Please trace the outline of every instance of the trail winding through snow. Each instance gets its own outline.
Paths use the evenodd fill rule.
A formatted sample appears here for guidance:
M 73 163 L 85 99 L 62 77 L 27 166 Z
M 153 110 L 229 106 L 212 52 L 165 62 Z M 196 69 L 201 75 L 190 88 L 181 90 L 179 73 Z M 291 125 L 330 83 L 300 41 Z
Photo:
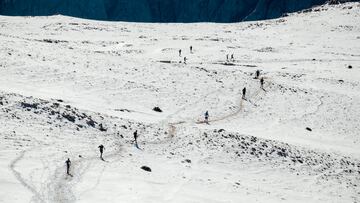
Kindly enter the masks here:
M 213 119 L 208 121 L 210 123 L 216 122 L 223 121 L 232 117 L 239 115 L 242 111 L 244 107 L 243 103 L 244 101 L 241 94 L 241 98 L 240 96 L 239 101 L 238 107 L 236 111 L 218 118 Z M 268 79 L 267 81 L 267 85 L 262 88 L 259 88 L 256 92 L 246 99 L 248 102 L 253 104 L 254 105 L 256 104 L 252 103 L 252 99 L 255 99 L 262 91 L 266 92 L 265 89 L 265 88 L 269 87 L 272 83 L 272 82 L 271 78 L 268 77 L 264 77 L 264 79 Z M 186 121 L 179 121 L 175 123 L 168 123 L 169 131 L 168 130 L 170 137 L 174 137 L 176 133 L 176 126 L 186 123 Z M 205 121 L 193 120 L 192 123 L 198 124 L 202 124 L 206 123 Z M 185 106 L 178 110 L 173 114 L 169 116 L 169 117 L 173 116 L 181 111 L 185 109 Z M 207 96 L 216 92 L 218 92 L 218 90 L 216 91 L 214 91 L 206 95 Z M 192 103 L 194 104 L 198 103 L 199 100 L 198 100 L 195 102 Z M 190 105 L 185 105 L 188 106 Z
M 46 202 L 42 198 L 40 194 L 35 188 L 35 187 L 30 184 L 21 174 L 20 172 L 15 169 L 18 162 L 20 162 L 23 158 L 25 154 L 28 150 L 22 150 L 19 155 L 10 163 L 9 167 L 12 172 L 18 181 L 34 195 L 33 200 L 42 202 Z

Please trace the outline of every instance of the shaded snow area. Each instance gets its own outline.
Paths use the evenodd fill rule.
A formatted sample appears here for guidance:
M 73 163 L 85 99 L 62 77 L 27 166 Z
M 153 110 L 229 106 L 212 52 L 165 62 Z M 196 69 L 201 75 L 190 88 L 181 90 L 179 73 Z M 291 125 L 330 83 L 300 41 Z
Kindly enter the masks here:
M 90 21 L 60 16 L 27 18 L 0 16 L 0 202 L 8 203 L 27 202 L 87 202 L 325 202 L 360 203 L 360 3 L 344 4 L 318 7 L 280 19 L 232 24 L 149 24 Z M 260 70 L 260 77 L 264 77 L 264 86 L 261 90 L 259 79 L 254 79 L 256 70 Z M 71 159 L 70 175 L 66 174 L 65 160 Z M 105 147 L 102 161 L 98 147 L 102 143 Z M 204 122 L 204 114 L 209 111 L 209 123 Z M 134 140 L 135 129 L 138 134 L 137 146 Z M 247 90 L 244 101 L 242 91 L 245 86 Z

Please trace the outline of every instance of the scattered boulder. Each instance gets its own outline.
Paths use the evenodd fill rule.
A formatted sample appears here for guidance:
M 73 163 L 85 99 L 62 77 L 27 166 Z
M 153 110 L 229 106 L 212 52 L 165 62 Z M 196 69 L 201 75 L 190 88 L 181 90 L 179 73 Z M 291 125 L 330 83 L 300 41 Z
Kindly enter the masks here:
M 142 166 L 141 169 L 145 171 L 150 172 L 152 171 L 150 167 L 146 166 Z
M 37 103 L 32 103 L 34 104 L 23 102 L 21 102 L 21 106 L 24 108 L 30 108 L 37 109 L 39 104 Z
M 99 130 L 103 132 L 106 132 L 108 130 L 105 128 L 104 127 L 101 122 L 99 125 Z
M 47 39 L 43 39 L 42 42 L 51 43 L 55 43 L 56 44 L 61 43 L 65 43 L 69 41 L 59 40 Z
M 287 157 L 287 153 L 283 151 L 278 151 L 277 154 L 282 157 Z
M 219 134 L 220 132 L 224 132 L 226 130 L 222 129 L 220 129 L 218 130 Z
M 94 128 L 95 126 L 95 121 L 91 119 L 89 119 L 86 123 L 90 126 Z
M 162 110 L 158 107 L 154 107 L 153 110 L 154 111 L 158 112 L 162 112 Z
M 116 111 L 127 112 L 132 112 L 130 110 L 126 109 L 116 109 Z
M 191 160 L 189 159 L 185 159 L 184 162 L 189 163 L 191 163 Z
M 69 121 L 74 123 L 75 121 L 75 116 L 74 116 L 67 114 L 62 114 L 63 117 Z
M 348 65 L 348 69 L 352 69 L 353 68 L 352 65 Z
M 51 107 L 54 108 L 59 108 L 60 104 L 55 102 L 56 103 L 53 103 Z
M 169 60 L 161 60 L 158 62 L 163 63 L 173 63 Z
M 226 62 L 221 65 L 230 66 L 235 66 L 235 64 L 234 63 Z
M 311 128 L 307 127 L 306 126 L 306 130 L 307 130 L 311 132 L 313 130 Z

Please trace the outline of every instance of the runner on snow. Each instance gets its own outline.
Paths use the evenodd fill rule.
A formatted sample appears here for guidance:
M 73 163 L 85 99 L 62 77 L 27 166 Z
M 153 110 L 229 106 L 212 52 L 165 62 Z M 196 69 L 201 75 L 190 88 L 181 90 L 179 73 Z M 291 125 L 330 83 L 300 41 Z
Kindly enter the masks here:
M 258 79 L 260 75 L 260 70 L 256 70 L 255 79 Z
M 67 175 L 70 175 L 70 170 L 71 162 L 69 158 L 65 161 L 67 169 L 66 171 Z
M 208 111 L 206 111 L 204 115 L 205 119 L 205 123 L 208 123 L 209 115 Z
M 134 141 L 137 148 L 138 146 L 137 139 L 138 137 L 137 130 L 133 133 L 134 137 Z
M 103 145 L 102 145 L 98 146 L 98 147 L 100 151 L 100 158 L 103 159 L 102 154 L 103 156 L 103 152 L 105 148 Z

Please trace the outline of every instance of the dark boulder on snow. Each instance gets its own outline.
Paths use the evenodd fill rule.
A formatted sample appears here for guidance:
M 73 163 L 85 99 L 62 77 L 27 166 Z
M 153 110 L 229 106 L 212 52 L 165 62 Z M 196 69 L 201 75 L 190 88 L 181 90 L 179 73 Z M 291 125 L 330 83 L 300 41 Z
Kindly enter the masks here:
M 172 63 L 172 61 L 168 60 L 161 60 L 158 62 L 163 63 Z
M 89 119 L 86 123 L 90 126 L 94 128 L 95 128 L 95 121 L 90 118 Z
M 142 166 L 141 169 L 145 171 L 150 172 L 152 171 L 150 167 L 146 166 Z
M 32 109 L 30 108 L 34 109 L 37 109 L 39 104 L 38 103 L 34 103 L 30 104 L 32 103 L 21 102 L 21 106 L 24 108 Z
M 162 112 L 162 110 L 158 107 L 154 107 L 153 110 L 154 111 L 158 112 Z
M 103 132 L 106 132 L 107 130 L 103 125 L 101 122 L 99 125 L 99 130 Z
M 74 123 L 75 121 L 75 116 L 74 116 L 67 114 L 62 114 L 63 118 L 67 119 L 69 121 Z
M 307 130 L 311 132 L 313 130 L 311 128 L 307 127 L 306 126 L 306 130 Z
M 277 152 L 278 155 L 282 157 L 286 157 L 289 155 L 287 154 L 285 149 L 281 149 L 283 150 Z

